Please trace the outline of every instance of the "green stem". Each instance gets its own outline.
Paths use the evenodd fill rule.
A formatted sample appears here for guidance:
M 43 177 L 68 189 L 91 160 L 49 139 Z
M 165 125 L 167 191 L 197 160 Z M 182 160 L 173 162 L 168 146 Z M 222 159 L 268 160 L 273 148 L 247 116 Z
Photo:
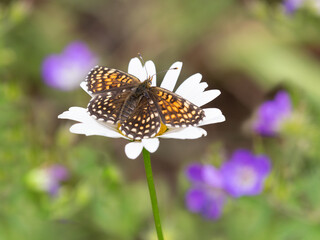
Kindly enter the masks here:
M 151 201 L 154 218 L 155 225 L 157 233 L 158 239 L 159 240 L 164 240 L 162 231 L 160 218 L 159 213 L 155 188 L 153 179 L 151 163 L 150 157 L 150 153 L 144 148 L 143 149 L 143 155 L 145 168 L 146 174 L 149 190 Z

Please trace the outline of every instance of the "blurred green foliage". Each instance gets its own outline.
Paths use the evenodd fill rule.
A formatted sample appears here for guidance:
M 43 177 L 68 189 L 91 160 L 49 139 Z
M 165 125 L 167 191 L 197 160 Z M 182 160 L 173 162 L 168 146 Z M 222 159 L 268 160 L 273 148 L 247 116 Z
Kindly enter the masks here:
M 320 115 L 320 16 L 314 11 L 303 8 L 290 17 L 284 14 L 280 1 L 237 1 L 226 0 L 206 1 L 104 1 L 100 0 L 90 1 L 59 0 L 55 1 L 5 1 L 0 4 L 0 197 L 0 240 L 40 239 L 156 239 L 141 158 L 134 161 L 125 158 L 123 151 L 124 141 L 94 137 L 84 137 L 71 134 L 68 130 L 71 123 L 57 119 L 57 115 L 72 106 L 86 106 L 89 98 L 81 89 L 70 92 L 60 92 L 45 85 L 41 77 L 41 63 L 46 55 L 60 52 L 70 41 L 79 40 L 86 41 L 100 58 L 100 64 L 126 70 L 129 59 L 141 51 L 145 59 L 154 59 L 158 69 L 167 69 L 173 61 L 182 60 L 185 64 L 179 81 L 196 72 L 201 72 L 211 88 L 219 88 L 223 93 L 211 106 L 221 108 L 227 119 L 225 123 L 208 127 L 208 138 L 191 141 L 162 141 L 159 151 L 151 156 L 153 160 L 155 180 L 166 239 L 209 239 L 284 239 L 320 239 L 320 186 L 320 133 L 319 129 Z M 264 193 L 255 197 L 246 197 L 229 201 L 222 218 L 215 222 L 208 221 L 190 213 L 184 208 L 184 194 L 189 185 L 183 175 L 183 168 L 190 162 L 198 161 L 218 165 L 232 153 L 233 149 L 247 147 L 269 155 L 273 162 L 273 171 L 267 181 Z M 265 139 L 253 135 L 245 127 L 258 105 L 279 88 L 285 88 L 290 92 L 294 105 L 294 113 L 278 137 Z M 55 163 L 65 164 L 72 177 L 64 183 L 58 196 L 53 198 L 42 192 L 33 191 L 27 177 L 33 169 Z M 184 154 L 186 143 L 193 150 Z

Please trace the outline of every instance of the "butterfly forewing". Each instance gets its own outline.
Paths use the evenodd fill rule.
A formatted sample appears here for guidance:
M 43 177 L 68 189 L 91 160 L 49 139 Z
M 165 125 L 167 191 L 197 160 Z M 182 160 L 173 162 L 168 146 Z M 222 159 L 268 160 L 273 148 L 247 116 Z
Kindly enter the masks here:
M 122 71 L 114 69 L 98 66 L 97 66 L 91 70 L 86 79 L 87 87 L 88 91 L 94 94 L 102 93 L 103 92 L 117 88 L 124 88 L 137 85 L 141 83 L 140 82 L 138 78 Z
M 172 92 L 162 88 L 158 87 L 151 87 L 150 92 L 157 104 L 163 123 L 168 126 L 175 127 L 180 127 L 195 126 L 201 122 L 205 116 L 204 111 L 191 102 Z
M 150 138 L 155 136 L 159 132 L 161 123 L 159 114 L 156 106 L 153 100 L 144 96 L 140 100 L 137 106 L 131 115 L 125 120 L 120 122 L 121 125 L 119 130 L 125 135 L 134 140 L 140 140 L 144 138 Z M 131 104 L 129 101 L 125 104 Z

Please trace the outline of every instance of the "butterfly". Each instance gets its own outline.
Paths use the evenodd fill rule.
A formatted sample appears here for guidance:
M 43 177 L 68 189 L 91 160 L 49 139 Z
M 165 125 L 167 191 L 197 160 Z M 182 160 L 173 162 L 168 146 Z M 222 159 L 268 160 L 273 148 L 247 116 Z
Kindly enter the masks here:
M 176 128 L 192 126 L 196 126 L 205 116 L 204 111 L 199 107 L 178 95 L 164 88 L 151 86 L 152 76 L 141 82 L 137 77 L 119 70 L 100 66 L 96 66 L 89 73 L 86 79 L 87 89 L 93 96 L 87 107 L 88 113 L 97 120 L 110 124 L 118 125 L 119 131 L 125 136 L 133 140 L 138 140 L 155 137 L 159 132 L 162 125 Z

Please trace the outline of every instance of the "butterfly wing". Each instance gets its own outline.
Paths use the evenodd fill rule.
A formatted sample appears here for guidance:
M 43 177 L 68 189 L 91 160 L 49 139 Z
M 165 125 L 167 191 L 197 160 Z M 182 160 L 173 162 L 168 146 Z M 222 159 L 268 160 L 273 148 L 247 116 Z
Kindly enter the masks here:
M 103 92 L 117 88 L 124 88 L 138 85 L 140 82 L 140 80 L 134 76 L 119 70 L 104 67 L 98 66 L 97 66 L 91 70 L 88 75 L 86 79 L 87 87 L 88 91 L 94 94 L 102 93 Z
M 139 101 L 133 112 L 124 120 L 119 122 L 121 123 L 119 130 L 126 136 L 134 140 L 140 140 L 144 138 L 151 138 L 155 136 L 159 132 L 161 124 L 161 120 L 156 106 L 153 100 L 144 96 L 139 99 L 135 100 Z M 130 108 L 131 104 L 135 105 L 136 104 L 129 101 L 126 102 L 126 107 Z
M 131 89 L 117 89 L 119 90 L 108 91 L 97 95 L 92 98 L 87 107 L 87 109 L 90 115 L 94 117 L 98 120 L 106 122 L 111 124 L 115 124 L 119 121 L 120 115 L 121 110 L 127 99 L 131 93 Z
M 158 108 L 162 122 L 168 126 L 175 127 L 179 127 L 196 126 L 205 116 L 204 111 L 199 107 L 189 101 L 174 93 L 165 89 L 158 87 L 151 87 L 150 90 L 151 95 L 158 107 Z

